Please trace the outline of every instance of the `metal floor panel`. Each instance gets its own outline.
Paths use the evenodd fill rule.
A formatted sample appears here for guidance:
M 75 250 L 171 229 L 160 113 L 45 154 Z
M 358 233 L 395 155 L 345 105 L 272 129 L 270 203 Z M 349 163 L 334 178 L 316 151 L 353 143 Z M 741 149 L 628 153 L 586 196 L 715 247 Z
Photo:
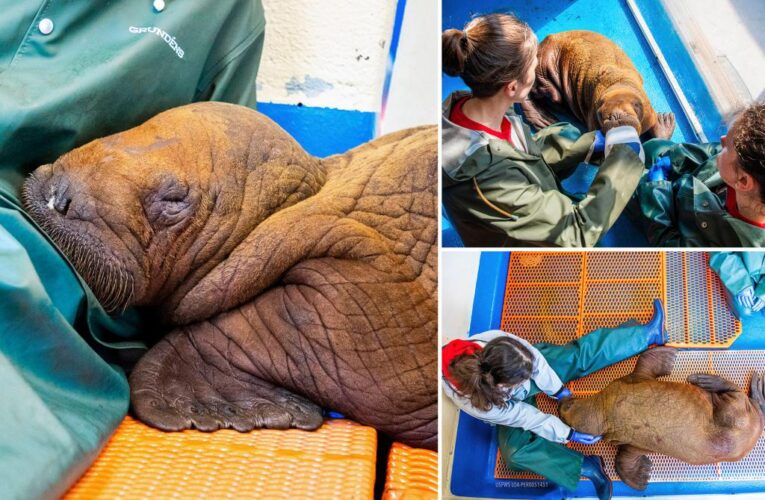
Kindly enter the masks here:
M 616 326 L 631 319 L 643 322 L 651 318 L 653 298 L 663 298 L 665 305 L 670 344 L 677 347 L 720 348 L 729 347 L 741 332 L 741 325 L 730 313 L 725 302 L 723 289 L 718 278 L 708 267 L 708 254 L 697 252 L 512 252 L 510 259 L 502 317 L 501 328 L 533 342 L 566 343 L 598 328 Z

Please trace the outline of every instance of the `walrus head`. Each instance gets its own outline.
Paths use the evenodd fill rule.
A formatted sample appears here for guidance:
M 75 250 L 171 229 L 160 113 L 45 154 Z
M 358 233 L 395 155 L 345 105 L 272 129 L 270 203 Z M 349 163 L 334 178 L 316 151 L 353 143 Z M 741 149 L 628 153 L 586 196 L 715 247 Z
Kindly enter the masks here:
M 567 424 L 578 431 L 596 435 L 600 434 L 602 431 L 603 424 L 597 411 L 593 411 L 589 404 L 590 402 L 588 398 L 575 398 L 571 397 L 562 401 L 559 407 L 559 413 L 562 420 Z
M 595 104 L 599 124 L 604 133 L 613 128 L 620 126 L 632 126 L 637 130 L 639 135 L 651 128 L 656 122 L 656 114 L 643 92 L 629 85 L 622 84 L 612 86 L 603 93 Z
M 107 311 L 114 312 L 132 305 L 147 305 L 162 302 L 176 303 L 203 275 L 223 260 L 259 223 L 274 213 L 318 192 L 325 178 L 320 161 L 306 154 L 294 140 L 268 118 L 248 108 L 220 103 L 200 103 L 169 110 L 130 130 L 93 141 L 34 171 L 23 186 L 22 199 L 26 210 L 70 260 Z

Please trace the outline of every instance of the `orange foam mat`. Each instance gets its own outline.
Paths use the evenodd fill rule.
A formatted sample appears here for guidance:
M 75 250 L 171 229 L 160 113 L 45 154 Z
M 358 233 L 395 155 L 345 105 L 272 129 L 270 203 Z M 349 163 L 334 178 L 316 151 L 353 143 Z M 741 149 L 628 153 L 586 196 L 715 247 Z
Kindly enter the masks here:
M 296 430 L 261 430 L 245 433 L 229 430 L 206 433 L 193 430 L 171 433 L 154 430 L 127 416 L 95 463 L 67 494 L 66 499 L 224 498 L 369 499 L 373 498 L 377 439 L 375 430 L 347 420 L 330 420 L 315 432 Z
M 730 481 L 761 480 L 765 475 L 765 433 L 750 453 L 739 462 L 724 462 L 706 465 L 691 465 L 663 455 L 649 454 L 653 464 L 650 482 L 717 481 Z M 672 374 L 660 379 L 684 383 L 688 375 L 699 372 L 718 374 L 748 389 L 752 373 L 755 369 L 761 371 L 765 366 L 765 351 L 683 351 L 679 352 Z M 600 390 L 612 381 L 632 372 L 638 357 L 634 357 L 583 378 L 570 385 L 575 395 L 586 395 Z M 570 447 L 587 454 L 598 454 L 605 458 L 607 472 L 613 480 L 618 480 L 614 467 L 616 447 L 601 441 L 595 445 L 587 446 L 570 442 Z M 541 477 L 527 472 L 510 471 L 498 451 L 495 468 L 495 477 L 503 479 L 542 479 Z M 557 402 L 543 395 L 539 395 L 536 400 L 540 410 L 557 415 Z
M 501 323 L 502 329 L 520 336 L 532 342 L 566 343 L 598 328 L 615 326 L 631 319 L 643 322 L 651 317 L 653 299 L 662 297 L 666 312 L 670 344 L 678 347 L 728 347 L 741 332 L 741 324 L 732 316 L 725 303 L 723 289 L 717 276 L 708 268 L 708 254 L 697 252 L 511 252 Z
M 394 443 L 389 454 L 383 500 L 435 500 L 438 496 L 438 456 L 436 452 L 429 450 L 412 448 L 400 443 Z

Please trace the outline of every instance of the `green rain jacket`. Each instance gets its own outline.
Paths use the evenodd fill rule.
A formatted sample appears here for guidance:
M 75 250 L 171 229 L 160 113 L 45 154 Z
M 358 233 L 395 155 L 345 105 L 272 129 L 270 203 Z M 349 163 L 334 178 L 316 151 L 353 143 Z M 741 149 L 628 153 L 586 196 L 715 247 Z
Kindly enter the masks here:
M 562 123 L 549 126 L 532 136 L 529 128 L 512 111 L 506 115 L 524 142 L 528 152 L 523 152 L 505 141 L 484 133 L 460 127 L 448 120 L 453 106 L 466 92 L 456 92 L 448 97 L 443 105 L 442 129 L 443 203 L 449 217 L 466 246 L 483 246 L 487 247 L 529 245 L 577 247 L 593 246 L 616 221 L 632 195 L 644 170 L 644 164 L 633 150 L 624 145 L 616 145 L 602 164 L 587 193 L 579 200 L 566 193 L 561 184 L 561 179 L 571 175 L 577 166 L 588 157 L 595 138 L 595 132 L 582 134 L 572 125 Z
M 146 331 L 134 311 L 119 319 L 109 317 L 60 253 L 21 210 L 18 198 L 20 184 L 30 171 L 95 138 L 128 129 L 169 108 L 201 100 L 219 100 L 255 106 L 255 78 L 263 45 L 264 15 L 260 0 L 213 2 L 198 0 L 167 0 L 164 9 L 157 13 L 150 0 L 99 2 L 81 0 L 37 1 L 0 0 L 0 227 L 0 438 L 0 498 L 57 498 L 84 472 L 127 412 L 129 396 L 125 374 L 111 363 L 123 349 L 143 347 L 138 332 Z
M 727 187 L 720 177 L 716 161 L 721 149 L 719 143 L 701 144 L 676 144 L 670 141 L 654 139 L 644 144 L 647 165 L 652 165 L 660 156 L 669 155 L 673 167 L 666 181 L 649 181 L 647 176 L 640 183 L 628 208 L 628 213 L 642 226 L 649 242 L 656 246 L 718 247 L 765 247 L 765 230 L 732 216 L 726 209 L 725 204 Z

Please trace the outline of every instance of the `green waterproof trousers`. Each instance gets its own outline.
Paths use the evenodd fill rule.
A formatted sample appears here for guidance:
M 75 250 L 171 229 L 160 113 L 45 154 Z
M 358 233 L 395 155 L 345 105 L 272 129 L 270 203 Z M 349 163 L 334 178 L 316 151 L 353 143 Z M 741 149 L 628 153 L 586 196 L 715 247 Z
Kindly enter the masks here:
M 631 325 L 627 324 L 614 328 L 601 328 L 565 345 L 544 343 L 534 344 L 564 383 L 583 377 L 603 368 L 643 352 L 648 348 L 648 340 L 642 325 Z M 552 442 L 520 428 L 498 426 L 498 447 L 504 460 L 512 469 L 529 471 L 538 474 L 567 489 L 574 490 L 579 482 L 583 457 L 581 453 L 562 444 Z M 535 395 L 540 392 L 532 380 L 531 389 L 525 403 L 536 406 Z

